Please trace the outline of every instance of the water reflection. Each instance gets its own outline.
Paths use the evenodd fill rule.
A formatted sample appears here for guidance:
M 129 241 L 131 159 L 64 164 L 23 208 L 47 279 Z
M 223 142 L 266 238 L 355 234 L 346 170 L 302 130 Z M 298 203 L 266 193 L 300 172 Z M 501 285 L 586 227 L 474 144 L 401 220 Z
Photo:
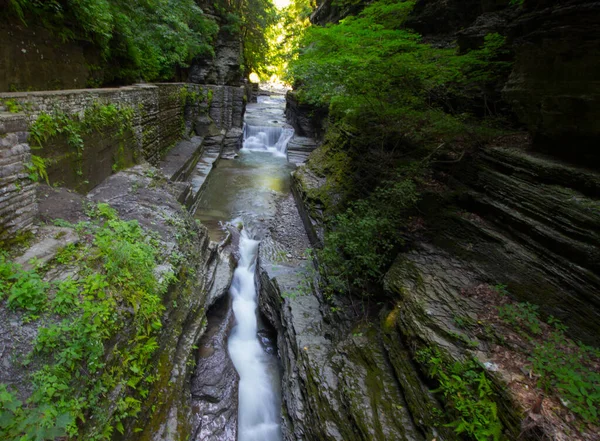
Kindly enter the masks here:
M 205 191 L 201 197 L 195 215 L 208 229 L 212 240 L 219 241 L 225 236 L 218 222 L 224 222 L 241 216 L 247 225 L 260 235 L 264 222 L 275 214 L 275 200 L 290 193 L 290 172 L 293 168 L 285 158 L 275 156 L 268 152 L 250 151 L 242 149 L 237 159 L 220 161 L 217 167 L 211 173 L 206 183 Z

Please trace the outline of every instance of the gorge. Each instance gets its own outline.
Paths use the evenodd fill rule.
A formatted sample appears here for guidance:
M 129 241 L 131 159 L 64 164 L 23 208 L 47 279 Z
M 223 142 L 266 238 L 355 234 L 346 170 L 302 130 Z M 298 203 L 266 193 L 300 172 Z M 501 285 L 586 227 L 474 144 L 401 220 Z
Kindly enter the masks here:
M 267 0 L 36 1 L 0 1 L 0 318 L 0 438 L 4 440 L 263 441 L 599 440 L 600 396 L 600 227 L 599 116 L 600 3 L 593 0 L 455 0 L 295 1 L 279 9 Z M 247 81 L 251 73 L 262 78 L 261 85 Z

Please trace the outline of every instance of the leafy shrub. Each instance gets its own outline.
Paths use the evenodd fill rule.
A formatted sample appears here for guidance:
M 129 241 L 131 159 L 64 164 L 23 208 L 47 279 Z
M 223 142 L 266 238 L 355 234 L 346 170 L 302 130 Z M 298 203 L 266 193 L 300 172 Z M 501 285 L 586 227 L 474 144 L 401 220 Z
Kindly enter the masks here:
M 402 26 L 415 1 L 398 2 L 390 0 L 379 0 L 366 7 L 359 15 L 347 17 L 338 24 L 325 27 L 311 27 L 305 33 L 297 57 L 290 62 L 289 79 L 299 86 L 299 97 L 308 103 L 329 107 L 332 118 L 356 129 L 353 133 L 364 136 L 364 146 L 394 148 L 403 142 L 431 143 L 437 145 L 477 131 L 478 125 L 470 122 L 470 116 L 455 110 L 451 101 L 445 96 L 485 93 L 486 86 L 507 73 L 511 63 L 506 60 L 504 37 L 498 34 L 486 35 L 483 48 L 460 55 L 453 49 L 440 49 L 422 43 L 420 35 Z
M 541 375 L 540 384 L 547 391 L 557 391 L 567 407 L 587 421 L 596 424 L 600 423 L 600 417 L 598 409 L 600 409 L 600 373 L 595 367 L 600 359 L 600 350 L 576 343 L 566 338 L 562 330 L 555 330 L 543 344 L 537 345 L 530 359 L 534 372 Z
M 417 352 L 416 360 L 426 366 L 429 376 L 437 381 L 439 385 L 438 389 L 434 391 L 443 395 L 451 417 L 456 419 L 446 425 L 453 428 L 457 434 L 465 434 L 479 441 L 500 440 L 503 427 L 499 419 L 491 383 L 487 378 L 484 370 L 474 361 L 448 363 L 437 348 L 425 348 Z
M 27 23 L 39 23 L 51 30 L 62 40 L 81 40 L 93 42 L 100 50 L 106 62 L 107 70 L 113 69 L 107 75 L 107 81 L 136 81 L 140 79 L 150 81 L 171 79 L 177 67 L 187 67 L 194 56 L 212 53 L 212 41 L 218 28 L 214 21 L 205 16 L 194 0 L 10 0 L 9 5 L 14 14 Z
M 519 327 L 534 335 L 539 335 L 542 331 L 538 312 L 539 306 L 528 303 L 517 303 L 515 304 L 509 303 L 498 308 L 499 316 L 506 322 L 514 326 Z
M 556 392 L 568 408 L 588 422 L 596 424 L 600 423 L 600 416 L 598 412 L 600 405 L 600 374 L 597 369 L 600 359 L 600 351 L 596 348 L 577 343 L 566 337 L 565 332 L 568 328 L 552 316 L 548 317 L 548 323 L 553 327 L 547 327 L 540 319 L 537 306 L 529 303 L 509 303 L 499 308 L 499 317 L 517 331 L 531 339 L 533 343 L 533 351 L 529 359 L 532 364 L 532 369 L 539 377 L 539 385 L 549 392 Z M 530 338 L 536 335 L 537 339 Z
M 393 250 L 403 242 L 400 233 L 407 211 L 419 200 L 415 184 L 409 179 L 387 183 L 376 189 L 369 198 L 353 202 L 348 209 L 335 217 L 325 237 L 323 249 L 318 252 L 319 261 L 323 265 L 328 282 L 333 289 L 340 292 L 347 291 L 353 287 L 363 288 L 370 282 L 378 281 L 391 262 L 394 256 Z
M 8 261 L 4 255 L 0 254 L 0 300 L 4 300 L 5 295 L 8 309 L 21 309 L 32 315 L 36 315 L 44 311 L 47 307 L 47 291 L 49 284 L 41 279 L 41 277 L 34 271 L 25 271 L 18 265 Z

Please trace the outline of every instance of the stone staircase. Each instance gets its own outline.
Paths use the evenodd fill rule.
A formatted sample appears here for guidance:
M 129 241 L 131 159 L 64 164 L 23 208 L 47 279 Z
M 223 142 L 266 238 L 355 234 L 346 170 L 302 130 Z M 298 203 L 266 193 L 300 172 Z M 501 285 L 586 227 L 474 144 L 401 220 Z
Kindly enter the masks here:
M 190 212 L 194 213 L 201 195 L 205 188 L 205 183 L 210 172 L 217 164 L 220 159 L 232 159 L 241 146 L 242 132 L 240 128 L 233 128 L 226 132 L 222 131 L 218 135 L 210 136 L 195 136 L 189 139 L 180 141 L 176 146 L 172 148 L 161 162 L 158 167 L 169 181 L 171 181 L 176 189 L 178 201 L 186 206 Z

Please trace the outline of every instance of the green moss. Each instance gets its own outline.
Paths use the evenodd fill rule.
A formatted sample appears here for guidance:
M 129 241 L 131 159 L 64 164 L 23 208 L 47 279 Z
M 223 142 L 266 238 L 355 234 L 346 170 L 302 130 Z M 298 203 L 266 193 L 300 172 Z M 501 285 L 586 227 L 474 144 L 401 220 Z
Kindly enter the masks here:
M 2 105 L 11 113 L 19 113 L 23 111 L 23 106 L 17 101 L 13 99 L 5 99 L 7 100 L 2 100 Z

